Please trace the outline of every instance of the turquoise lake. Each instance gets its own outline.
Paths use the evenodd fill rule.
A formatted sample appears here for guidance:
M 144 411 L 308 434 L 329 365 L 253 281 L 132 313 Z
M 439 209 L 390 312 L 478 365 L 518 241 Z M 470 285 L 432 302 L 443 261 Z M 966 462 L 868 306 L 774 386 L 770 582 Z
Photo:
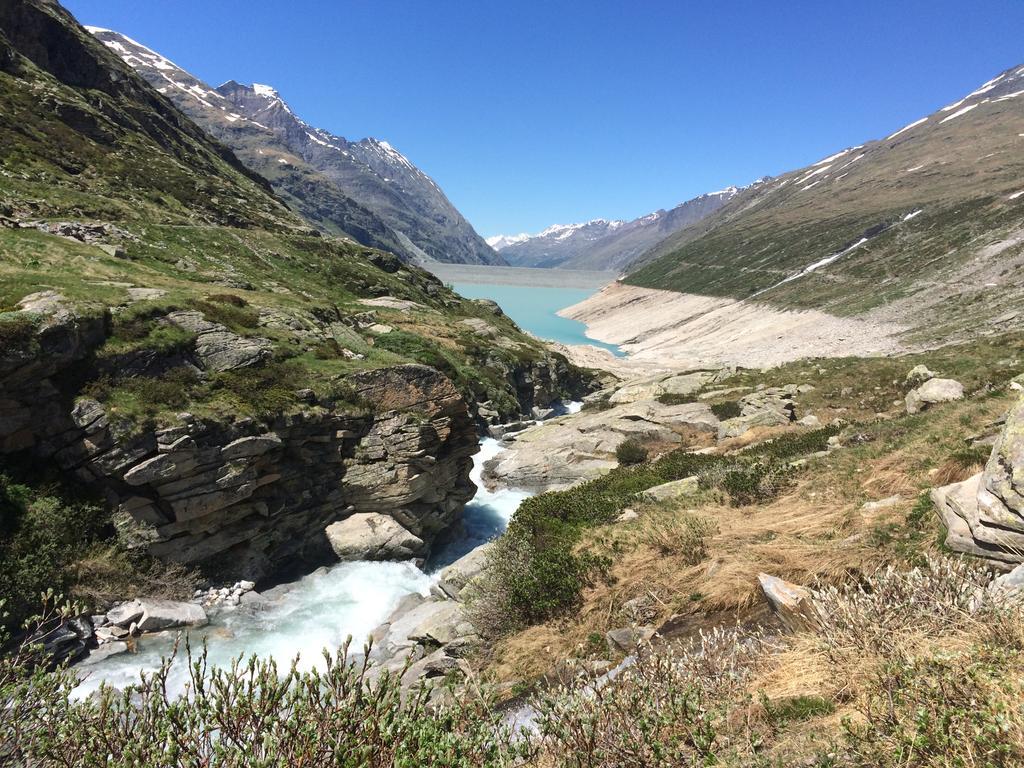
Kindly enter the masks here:
M 592 339 L 585 335 L 585 325 L 577 321 L 558 316 L 556 311 L 576 304 L 594 294 L 594 290 L 525 286 L 463 283 L 454 282 L 453 289 L 466 298 L 477 299 L 490 299 L 497 302 L 506 314 L 525 330 L 541 338 L 572 345 L 586 344 L 609 350 L 618 358 L 626 355 L 617 346 Z

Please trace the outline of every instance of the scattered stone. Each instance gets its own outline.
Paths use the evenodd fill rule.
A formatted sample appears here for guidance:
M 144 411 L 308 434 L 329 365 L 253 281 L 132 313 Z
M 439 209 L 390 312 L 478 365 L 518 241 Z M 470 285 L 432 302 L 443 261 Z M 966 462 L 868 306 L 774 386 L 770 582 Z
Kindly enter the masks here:
M 605 635 L 606 642 L 611 652 L 631 653 L 635 651 L 638 646 L 651 640 L 656 633 L 653 627 L 623 627 L 610 630 Z
M 902 500 L 901 495 L 894 495 L 879 500 L 867 502 L 862 505 L 861 510 L 864 513 L 872 513 L 898 505 Z
M 166 295 L 166 290 L 153 288 L 135 287 L 127 288 L 127 292 L 130 302 L 135 302 L 160 299 Z
M 795 422 L 798 424 L 805 427 L 815 429 L 820 427 L 821 423 L 817 416 L 809 414 Z
M 917 387 L 931 379 L 935 378 L 936 374 L 928 369 L 925 365 L 919 364 L 910 370 L 905 378 L 905 385 L 912 387 Z
M 458 600 L 463 590 L 484 571 L 489 561 L 490 554 L 493 549 L 493 543 L 489 542 L 474 549 L 445 568 L 441 572 L 437 587 L 441 594 L 454 600 Z
M 677 499 L 683 496 L 691 495 L 695 493 L 699 490 L 699 479 L 696 475 L 682 479 L 668 482 L 648 489 L 642 493 L 643 497 L 649 500 L 657 502 Z
M 810 590 L 765 573 L 759 573 L 758 578 L 763 592 L 782 623 L 789 631 L 794 632 L 813 628 L 819 625 L 820 617 Z
M 718 435 L 720 440 L 737 437 L 756 427 L 766 427 L 787 425 L 796 420 L 796 405 L 794 398 L 799 392 L 800 386 L 793 384 L 789 384 L 782 387 L 763 387 L 740 399 L 739 403 L 741 411 L 740 416 L 722 421 L 719 426 Z
M 469 318 L 459 321 L 459 324 L 469 329 L 476 335 L 482 338 L 496 338 L 499 334 L 499 330 L 486 321 L 480 318 Z
M 147 632 L 185 626 L 204 626 L 208 620 L 203 608 L 193 603 L 181 602 L 166 600 L 146 600 L 139 601 L 144 611 L 137 625 L 138 631 Z
M 229 330 L 223 325 L 206 320 L 201 312 L 192 310 L 182 310 L 169 313 L 166 317 L 167 321 L 187 331 L 196 334 L 195 354 L 204 369 L 219 372 L 258 365 L 271 357 L 273 348 L 272 342 L 268 339 L 260 337 L 243 337 Z
M 964 387 L 960 382 L 950 379 L 932 378 L 917 388 L 908 393 L 905 400 L 907 413 L 914 414 L 920 412 L 938 403 L 948 402 L 962 399 L 964 395 Z
M 363 299 L 358 303 L 368 306 L 393 309 L 403 312 L 408 312 L 413 309 L 426 310 L 425 306 L 411 300 L 401 299 L 391 296 L 380 296 L 382 297 L 367 299 Z
M 107 623 L 121 627 L 126 627 L 137 620 L 142 617 L 145 610 L 140 600 L 133 600 L 116 606 L 106 613 Z
M 615 521 L 617 523 L 625 523 L 637 519 L 639 516 L 635 510 L 631 508 L 625 508 L 618 516 Z
M 115 640 L 103 643 L 96 648 L 91 650 L 87 656 L 79 662 L 79 666 L 90 666 L 101 662 L 110 657 L 123 653 L 128 652 L 130 647 L 127 642 L 119 640 Z

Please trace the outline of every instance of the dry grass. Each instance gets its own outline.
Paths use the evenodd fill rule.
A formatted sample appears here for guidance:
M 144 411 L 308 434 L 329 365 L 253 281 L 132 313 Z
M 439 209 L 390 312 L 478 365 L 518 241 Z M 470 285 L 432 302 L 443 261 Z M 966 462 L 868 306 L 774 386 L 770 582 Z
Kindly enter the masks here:
M 756 620 L 764 605 L 756 575 L 764 571 L 795 583 L 815 585 L 840 584 L 883 565 L 937 551 L 940 527 L 937 516 L 927 517 L 922 523 L 907 524 L 907 517 L 922 491 L 935 484 L 934 476 L 949 456 L 963 448 L 962 436 L 1005 410 L 1009 397 L 973 399 L 932 411 L 925 418 L 884 420 L 864 429 L 868 438 L 808 464 L 791 491 L 767 504 L 732 508 L 710 496 L 667 504 L 635 506 L 641 517 L 632 522 L 595 529 L 583 544 L 608 554 L 613 562 L 607 580 L 585 590 L 582 608 L 570 618 L 535 626 L 502 640 L 495 647 L 489 663 L 501 680 L 531 680 L 542 676 L 566 656 L 595 654 L 601 645 L 593 641 L 611 628 L 629 625 L 633 618 L 621 608 L 625 602 L 641 597 L 650 608 L 652 626 L 721 623 Z M 702 539 L 706 557 L 694 562 L 689 548 L 673 547 L 672 529 L 694 515 L 712 522 L 718 530 Z M 902 502 L 867 514 L 861 511 L 864 502 L 900 494 Z

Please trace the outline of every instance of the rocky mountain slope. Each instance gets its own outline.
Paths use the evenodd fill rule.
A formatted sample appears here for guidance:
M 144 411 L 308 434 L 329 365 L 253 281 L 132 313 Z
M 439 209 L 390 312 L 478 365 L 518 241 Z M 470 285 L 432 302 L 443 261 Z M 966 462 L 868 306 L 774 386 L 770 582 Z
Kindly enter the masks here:
M 887 315 L 938 339 L 974 326 L 1003 327 L 1019 309 L 1023 296 L 1018 273 L 1024 263 L 1024 66 L 1003 72 L 968 95 L 882 138 L 840 151 L 811 165 L 746 189 L 709 218 L 674 235 L 644 255 L 625 281 L 632 285 L 761 302 L 789 308 L 812 308 L 843 316 L 890 309 Z
M 275 190 L 306 218 L 325 231 L 348 234 L 363 244 L 386 249 L 412 261 L 438 261 L 477 264 L 504 263 L 446 198 L 436 183 L 385 141 L 369 138 L 354 143 L 306 123 L 290 109 L 273 87 L 257 84 L 249 87 L 231 80 L 215 89 L 156 52 L 117 32 L 90 26 L 89 30 L 200 126 L 230 147 L 248 167 L 271 180 Z
M 680 204 L 669 210 L 661 210 L 630 221 L 597 219 L 583 223 L 568 225 L 554 225 L 535 235 L 496 236 L 487 240 L 512 266 L 593 270 L 617 270 L 625 268 L 630 262 L 672 234 L 712 214 L 740 192 L 737 188 L 731 187 L 721 191 L 705 194 Z
M 15 0 L 0 7 L 0 457 L 5 481 L 16 480 L 34 494 L 35 472 L 46 468 L 75 483 L 104 510 L 99 536 L 133 553 L 251 579 L 306 569 L 347 547 L 326 537 L 326 526 L 354 515 L 384 515 L 418 541 L 424 555 L 437 535 L 456 522 L 473 489 L 468 477 L 480 425 L 511 420 L 589 388 L 585 376 L 519 329 L 492 304 L 463 300 L 427 273 L 387 253 L 321 234 L 296 215 L 225 147 L 207 135 L 50 0 Z M 6 520 L 0 547 L 33 520 Z M 52 584 L 59 586 L 71 561 L 55 565 Z M 75 552 L 91 542 L 84 530 Z

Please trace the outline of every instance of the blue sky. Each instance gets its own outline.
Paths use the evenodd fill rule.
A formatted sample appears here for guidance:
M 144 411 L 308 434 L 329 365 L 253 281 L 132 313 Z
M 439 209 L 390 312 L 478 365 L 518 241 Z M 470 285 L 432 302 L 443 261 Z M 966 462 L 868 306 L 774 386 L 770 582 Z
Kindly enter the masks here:
M 709 191 L 798 167 L 850 145 L 882 136 L 962 96 L 1006 68 L 1024 62 L 1024 0 L 807 2 L 663 2 L 428 0 L 64 0 L 81 22 L 115 29 L 156 50 L 215 86 L 227 79 L 273 84 L 304 120 L 351 139 L 373 136 L 387 140 L 435 179 L 481 234 L 535 232 L 549 225 L 596 218 L 632 218 Z

